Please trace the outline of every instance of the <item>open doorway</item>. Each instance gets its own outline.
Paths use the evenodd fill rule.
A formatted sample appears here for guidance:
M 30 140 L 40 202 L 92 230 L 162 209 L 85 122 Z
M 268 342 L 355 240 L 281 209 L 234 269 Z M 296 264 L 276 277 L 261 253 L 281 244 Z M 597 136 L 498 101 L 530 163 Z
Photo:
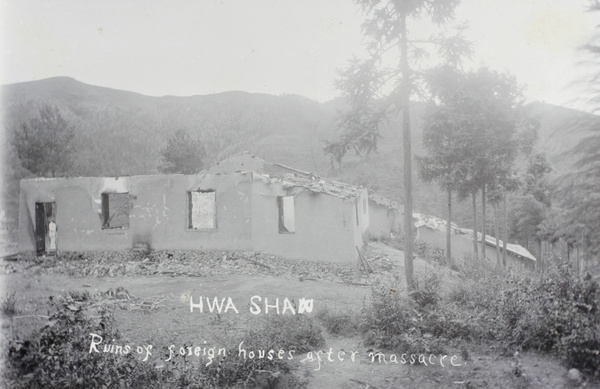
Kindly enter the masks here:
M 48 202 L 40 203 L 36 202 L 35 207 L 36 228 L 35 229 L 36 247 L 38 255 L 55 255 L 57 251 L 57 236 L 56 213 L 56 206 L 55 202 Z

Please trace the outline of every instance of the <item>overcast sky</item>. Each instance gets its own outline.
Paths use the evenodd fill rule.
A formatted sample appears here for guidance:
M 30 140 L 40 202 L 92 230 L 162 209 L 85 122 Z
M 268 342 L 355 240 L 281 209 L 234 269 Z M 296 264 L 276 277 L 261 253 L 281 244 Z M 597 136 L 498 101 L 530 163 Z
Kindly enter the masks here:
M 338 68 L 342 68 L 353 54 L 360 56 L 363 52 L 360 33 L 361 13 L 351 0 L 93 0 L 2 0 L 2 51 L 0 84 L 37 80 L 57 76 L 69 76 L 85 83 L 132 91 L 154 96 L 173 95 L 185 96 L 235 90 L 275 94 L 294 93 L 324 102 L 338 95 L 332 84 Z M 578 48 L 589 39 L 598 21 L 597 16 L 584 11 L 587 0 L 464 0 L 457 10 L 457 21 L 468 21 L 467 38 L 472 41 L 475 55 L 471 66 L 485 66 L 514 74 L 520 83 L 527 85 L 526 94 L 529 99 L 565 105 L 574 95 L 564 88 L 581 73 L 576 67 Z M 419 31 L 419 26 L 412 25 L 413 31 Z

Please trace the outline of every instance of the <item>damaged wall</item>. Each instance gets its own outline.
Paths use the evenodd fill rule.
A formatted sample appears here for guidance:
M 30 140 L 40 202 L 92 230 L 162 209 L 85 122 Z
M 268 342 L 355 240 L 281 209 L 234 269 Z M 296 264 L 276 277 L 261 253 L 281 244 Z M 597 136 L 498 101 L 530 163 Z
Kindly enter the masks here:
M 392 232 L 401 231 L 398 227 L 398 221 L 403 216 L 398 214 L 398 212 L 385 206 L 378 204 L 371 200 L 369 200 L 369 213 L 370 217 L 369 222 L 369 232 L 374 237 L 379 237 L 384 236 L 388 238 Z
M 176 248 L 181 249 L 221 249 L 225 247 L 234 250 L 251 250 L 251 203 L 252 173 L 232 173 L 226 174 L 133 176 L 120 178 L 79 178 L 23 180 L 21 184 L 19 252 L 35 251 L 36 247 L 35 236 L 35 202 L 55 202 L 58 243 L 58 249 L 68 251 L 126 249 L 140 242 L 147 243 L 154 249 Z M 215 190 L 216 196 L 217 228 L 209 230 L 189 229 L 188 217 L 189 211 L 188 191 Z M 129 193 L 128 226 L 124 228 L 103 228 L 102 193 Z
M 453 233 L 451 237 L 451 243 L 452 257 L 463 265 L 473 256 L 473 240 L 469 234 Z M 446 251 L 446 230 L 441 230 L 433 229 L 424 225 L 417 228 L 417 238 L 428 243 L 431 248 Z M 533 269 L 534 265 L 533 261 L 522 258 L 507 250 L 506 259 L 506 267 L 516 269 Z M 486 253 L 487 261 L 492 264 L 496 265 L 496 249 L 495 245 L 486 244 Z M 482 251 L 482 243 L 478 241 L 478 252 L 481 257 Z M 500 249 L 501 261 L 503 248 L 501 243 Z
M 255 181 L 253 197 L 253 244 L 254 250 L 284 257 L 302 259 L 312 259 L 329 262 L 348 263 L 356 260 L 357 255 L 355 246 L 362 247 L 362 236 L 356 222 L 355 200 L 351 199 L 346 200 L 322 193 L 314 193 L 307 189 L 296 187 L 285 189 L 281 186 Z M 277 196 L 293 196 L 295 213 L 295 233 L 280 232 L 278 225 L 279 215 Z
M 369 207 L 369 231 L 372 236 L 377 237 L 385 236 L 385 237 L 389 238 L 391 233 L 398 234 L 402 234 L 404 221 L 404 207 L 400 204 L 394 201 L 392 201 L 376 193 L 370 193 L 368 197 Z
M 366 198 L 366 190 L 352 191 L 340 185 L 321 182 L 312 189 L 308 188 L 315 182 L 303 178 L 296 181 L 283 181 L 251 172 L 223 173 L 203 173 L 195 175 L 158 175 L 115 178 L 66 178 L 22 180 L 21 187 L 19 251 L 24 252 L 36 251 L 36 202 L 55 203 L 58 251 L 115 250 L 132 248 L 138 243 L 145 243 L 154 249 L 231 250 L 253 250 L 291 258 L 348 263 L 357 260 L 356 246 L 362 247 L 362 235 L 368 224 L 368 210 L 363 208 Z M 282 232 L 282 206 L 285 202 L 286 213 Z M 281 196 L 288 197 L 286 201 L 277 200 Z

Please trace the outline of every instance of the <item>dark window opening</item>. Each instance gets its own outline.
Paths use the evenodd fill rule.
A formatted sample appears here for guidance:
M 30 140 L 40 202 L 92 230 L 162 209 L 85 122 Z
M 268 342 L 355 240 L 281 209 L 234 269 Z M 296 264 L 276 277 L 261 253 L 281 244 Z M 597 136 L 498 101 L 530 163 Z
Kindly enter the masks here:
M 102 206 L 102 229 L 121 229 L 129 227 L 129 193 L 103 193 L 101 198 Z
M 216 193 L 213 189 L 208 191 L 198 191 L 188 192 L 188 229 L 216 229 Z
M 284 196 L 282 197 L 277 197 L 278 208 L 279 216 L 279 233 L 295 233 L 295 221 L 294 196 Z

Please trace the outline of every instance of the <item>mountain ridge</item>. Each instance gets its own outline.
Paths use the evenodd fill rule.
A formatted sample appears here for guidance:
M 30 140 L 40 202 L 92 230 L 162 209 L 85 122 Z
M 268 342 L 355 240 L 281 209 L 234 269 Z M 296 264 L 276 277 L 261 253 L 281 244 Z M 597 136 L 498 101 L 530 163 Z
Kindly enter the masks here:
M 338 98 L 321 103 L 299 95 L 273 95 L 240 91 L 229 91 L 205 95 L 179 96 L 147 96 L 139 93 L 86 84 L 70 77 L 55 77 L 47 79 L 0 86 L 4 98 L 3 123 L 7 131 L 7 144 L 14 187 L 5 192 L 13 206 L 18 203 L 16 179 L 25 175 L 11 151 L 10 139 L 14 130 L 37 114 L 41 105 L 46 104 L 57 106 L 67 121 L 76 127 L 75 142 L 77 146 L 75 175 L 96 176 L 118 176 L 156 173 L 161 148 L 172 133 L 183 128 L 200 139 L 206 150 L 205 166 L 210 166 L 233 154 L 246 151 L 270 161 L 317 173 L 324 177 L 368 187 L 397 202 L 403 201 L 402 158 L 402 138 L 399 117 L 392 117 L 389 124 L 382 127 L 378 153 L 372 153 L 367 160 L 348 153 L 341 168 L 332 168 L 328 157 L 322 153 L 322 141 L 335 135 L 336 112 L 345 107 L 344 99 Z M 575 129 L 572 120 L 600 122 L 600 117 L 544 103 L 529 103 L 526 108 L 540 123 L 539 148 L 546 153 L 560 175 L 569 171 L 572 159 L 564 153 L 590 131 L 584 129 L 568 132 L 564 128 Z M 445 210 L 445 196 L 436 184 L 422 183 L 415 168 L 415 210 L 444 218 Z M 413 110 L 413 151 L 415 155 L 423 154 L 421 127 L 422 104 L 416 103 Z M 457 208 L 457 222 L 464 225 L 469 216 L 467 206 Z

